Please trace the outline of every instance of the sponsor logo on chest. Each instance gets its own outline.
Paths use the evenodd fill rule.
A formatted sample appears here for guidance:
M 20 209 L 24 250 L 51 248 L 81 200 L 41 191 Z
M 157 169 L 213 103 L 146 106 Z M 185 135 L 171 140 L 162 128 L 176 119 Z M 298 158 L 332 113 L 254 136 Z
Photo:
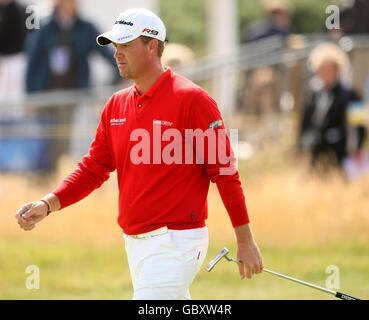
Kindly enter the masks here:
M 163 126 L 167 126 L 171 127 L 173 124 L 173 123 L 169 121 L 159 120 L 153 120 L 153 124 L 158 124 Z
M 110 120 L 110 125 L 113 126 L 124 125 L 126 122 L 126 118 L 124 118 L 118 119 L 114 118 Z

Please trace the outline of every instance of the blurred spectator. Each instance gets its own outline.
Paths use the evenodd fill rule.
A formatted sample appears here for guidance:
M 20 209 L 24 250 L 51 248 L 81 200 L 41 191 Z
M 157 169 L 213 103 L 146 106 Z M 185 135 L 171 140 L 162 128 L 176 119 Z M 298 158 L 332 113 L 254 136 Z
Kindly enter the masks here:
M 26 84 L 27 92 L 41 91 L 53 89 L 82 88 L 89 88 L 89 73 L 88 58 L 89 54 L 95 51 L 99 53 L 113 66 L 117 80 L 119 75 L 112 52 L 105 47 L 101 47 L 96 44 L 96 38 L 99 33 L 95 26 L 79 17 L 77 5 L 77 0 L 55 0 L 55 11 L 46 23 L 38 30 L 34 31 L 28 44 L 28 51 L 29 61 L 27 67 L 27 73 Z
M 25 8 L 16 1 L 10 0 L 0 0 L 0 102 L 1 106 L 0 113 L 0 118 L 9 117 L 13 117 L 18 112 L 13 112 L 12 107 L 19 107 L 23 96 L 24 88 L 24 80 L 23 78 L 25 65 L 24 44 L 26 34 L 25 19 L 26 21 Z
M 340 21 L 340 29 L 333 29 L 329 31 L 331 39 L 334 41 L 339 41 L 345 36 L 353 36 L 357 35 L 369 37 L 369 0 L 349 0 L 343 1 L 343 7 L 341 8 Z M 351 53 L 353 80 L 354 87 L 363 95 L 365 95 L 365 84 L 369 79 L 369 50 L 366 45 L 365 45 L 360 48 L 354 48 Z M 359 40 L 362 43 L 367 43 L 368 38 Z
M 361 162 L 361 150 L 366 134 L 365 126 L 357 125 L 351 128 L 355 135 L 354 143 L 349 137 L 350 125 L 347 119 L 347 114 L 350 107 L 354 105 L 362 105 L 361 98 L 354 90 L 346 88 L 341 82 L 340 75 L 344 69 L 349 67 L 349 61 L 345 53 L 338 47 L 332 43 L 324 43 L 315 48 L 312 52 L 309 58 L 309 64 L 320 80 L 320 87 L 314 91 L 303 112 L 300 127 L 298 146 L 300 152 L 305 150 L 311 152 L 311 163 L 313 168 L 322 173 L 327 172 L 329 168 L 336 167 L 342 168 L 344 161 L 350 153 L 354 154 L 356 161 Z
M 15 157 L 19 150 L 24 150 L 25 143 L 22 144 L 18 139 L 12 139 L 9 133 L 15 124 L 19 124 L 23 117 L 23 111 L 22 104 L 24 96 L 24 78 L 26 61 L 26 57 L 24 51 L 24 45 L 26 34 L 26 28 L 25 24 L 26 18 L 25 7 L 16 1 L 12 0 L 0 0 L 0 171 L 4 172 L 27 167 L 24 159 L 30 154 L 28 153 L 24 154 L 23 157 Z M 26 141 L 28 146 L 30 145 L 29 141 Z M 24 125 L 21 129 L 24 130 Z
M 263 116 L 278 111 L 278 104 L 280 87 L 278 83 L 279 74 L 283 71 L 277 67 L 273 67 L 265 66 L 250 72 L 246 76 L 246 86 L 243 92 L 242 102 L 244 110 L 250 113 Z M 287 45 L 287 40 L 291 30 L 291 8 L 287 0 L 264 0 L 263 7 L 266 15 L 265 19 L 258 21 L 247 26 L 244 31 L 244 42 L 248 43 L 269 38 L 282 37 L 284 41 L 280 42 L 281 46 Z
M 163 53 L 162 60 L 163 65 L 171 67 L 171 68 L 178 67 L 183 64 L 187 64 L 193 61 L 195 56 L 194 52 L 188 47 L 182 44 L 176 43 L 170 43 L 165 45 L 165 49 Z
M 244 38 L 244 42 L 248 42 L 258 40 L 269 37 L 274 36 L 281 36 L 284 38 L 290 34 L 291 18 L 291 13 L 290 9 L 289 4 L 286 0 L 266 0 L 262 3 L 264 4 L 264 9 L 267 15 L 266 19 L 256 22 L 248 26 L 245 30 Z
M 264 66 L 257 69 L 249 74 L 249 86 L 246 92 L 246 97 L 247 101 L 248 111 L 249 112 L 255 115 L 269 115 L 276 111 L 277 103 L 278 91 L 278 83 L 277 74 L 273 68 L 268 66 Z
M 89 79 L 90 71 L 88 63 L 89 53 L 97 52 L 110 63 L 114 71 L 114 81 L 120 79 L 119 73 L 112 51 L 105 47 L 101 47 L 96 44 L 96 37 L 100 34 L 95 26 L 91 23 L 82 19 L 78 13 L 78 5 L 77 0 L 55 0 L 55 10 L 46 23 L 38 30 L 31 33 L 28 44 L 28 61 L 26 77 L 26 88 L 28 93 L 62 89 L 88 89 L 90 84 Z M 42 108 L 41 117 L 59 125 L 62 137 L 51 142 L 51 150 L 50 169 L 54 169 L 60 156 L 68 151 L 70 144 L 69 136 L 71 132 L 70 127 L 76 105 L 66 105 L 57 107 L 53 106 Z M 78 126 L 78 122 L 73 125 Z
M 342 11 L 342 16 L 340 20 L 341 29 L 344 34 L 369 34 L 369 0 L 352 0 L 354 1 L 349 1 L 352 5 L 347 7 Z
M 24 42 L 26 34 L 25 19 L 26 21 L 25 7 L 14 0 L 0 0 L 0 35 L 1 39 L 0 46 L 0 51 L 1 55 L 6 55 L 15 54 L 23 51 L 24 47 Z

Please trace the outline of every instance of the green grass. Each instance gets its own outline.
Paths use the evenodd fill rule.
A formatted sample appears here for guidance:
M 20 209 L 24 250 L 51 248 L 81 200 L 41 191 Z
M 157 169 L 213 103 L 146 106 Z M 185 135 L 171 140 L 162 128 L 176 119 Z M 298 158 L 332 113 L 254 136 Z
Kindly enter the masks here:
M 0 241 L 0 299 L 131 299 L 132 295 L 130 276 L 123 243 L 109 246 L 87 244 L 71 242 L 42 242 L 38 240 L 18 240 L 10 236 Z M 261 247 L 265 267 L 324 287 L 327 276 L 325 270 L 328 265 L 337 265 L 340 270 L 340 291 L 363 298 L 369 298 L 369 268 L 368 247 L 360 244 L 331 244 L 323 246 L 298 246 L 287 248 Z M 209 274 L 202 268 L 191 288 L 192 299 L 335 299 L 329 295 L 279 278 L 265 273 L 256 276 L 250 280 L 239 280 L 238 269 L 234 263 L 223 261 Z M 27 265 L 37 265 L 40 270 L 40 290 L 28 290 L 25 286 L 26 278 L 30 275 L 25 272 Z M 205 264 L 225 245 L 231 250 L 231 256 L 235 256 L 235 245 L 231 243 L 213 243 L 209 249 Z
M 364 245 L 331 245 L 323 247 L 311 246 L 302 246 L 280 249 L 282 248 L 261 247 L 265 268 L 287 275 L 324 287 L 326 279 L 329 275 L 325 273 L 326 267 L 330 265 L 335 265 L 339 267 L 340 275 L 340 291 L 363 298 L 369 298 L 369 275 L 368 271 L 369 263 L 367 258 L 368 250 Z M 224 262 L 220 264 L 209 274 L 202 272 L 198 277 L 192 288 L 193 298 L 198 299 L 243 299 L 247 300 L 258 299 L 337 299 L 330 295 L 280 278 L 265 272 L 252 278 L 240 281 L 236 266 L 232 262 Z M 207 261 L 216 254 L 218 249 L 210 248 Z M 231 245 L 227 248 L 232 250 L 234 257 L 235 247 Z

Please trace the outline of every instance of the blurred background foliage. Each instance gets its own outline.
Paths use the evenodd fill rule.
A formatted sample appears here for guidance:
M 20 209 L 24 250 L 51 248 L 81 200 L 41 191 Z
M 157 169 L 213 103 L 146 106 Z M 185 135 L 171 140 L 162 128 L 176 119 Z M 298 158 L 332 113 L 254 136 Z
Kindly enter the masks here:
M 189 0 L 183 1 L 161 0 L 159 9 L 161 16 L 167 27 L 168 37 L 170 42 L 184 43 L 190 47 L 200 56 L 206 53 L 206 4 L 207 0 Z M 291 0 L 290 2 L 293 9 L 292 20 L 292 29 L 294 33 L 310 33 L 321 32 L 324 27 L 325 20 L 327 16 L 325 12 L 327 6 L 336 3 L 340 1 L 324 0 Z M 255 21 L 264 17 L 263 7 L 261 1 L 244 0 L 238 0 L 239 24 L 239 41 L 242 42 L 243 31 L 247 25 Z

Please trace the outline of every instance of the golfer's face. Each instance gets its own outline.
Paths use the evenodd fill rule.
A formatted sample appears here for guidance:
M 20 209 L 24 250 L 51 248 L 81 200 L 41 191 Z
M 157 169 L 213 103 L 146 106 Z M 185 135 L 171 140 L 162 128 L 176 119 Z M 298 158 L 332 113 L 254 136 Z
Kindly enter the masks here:
M 138 38 L 134 40 L 123 44 L 119 44 L 113 43 L 113 44 L 116 49 L 114 56 L 121 75 L 122 77 L 134 80 L 138 78 L 148 62 L 148 51 L 146 46 L 141 39 Z

